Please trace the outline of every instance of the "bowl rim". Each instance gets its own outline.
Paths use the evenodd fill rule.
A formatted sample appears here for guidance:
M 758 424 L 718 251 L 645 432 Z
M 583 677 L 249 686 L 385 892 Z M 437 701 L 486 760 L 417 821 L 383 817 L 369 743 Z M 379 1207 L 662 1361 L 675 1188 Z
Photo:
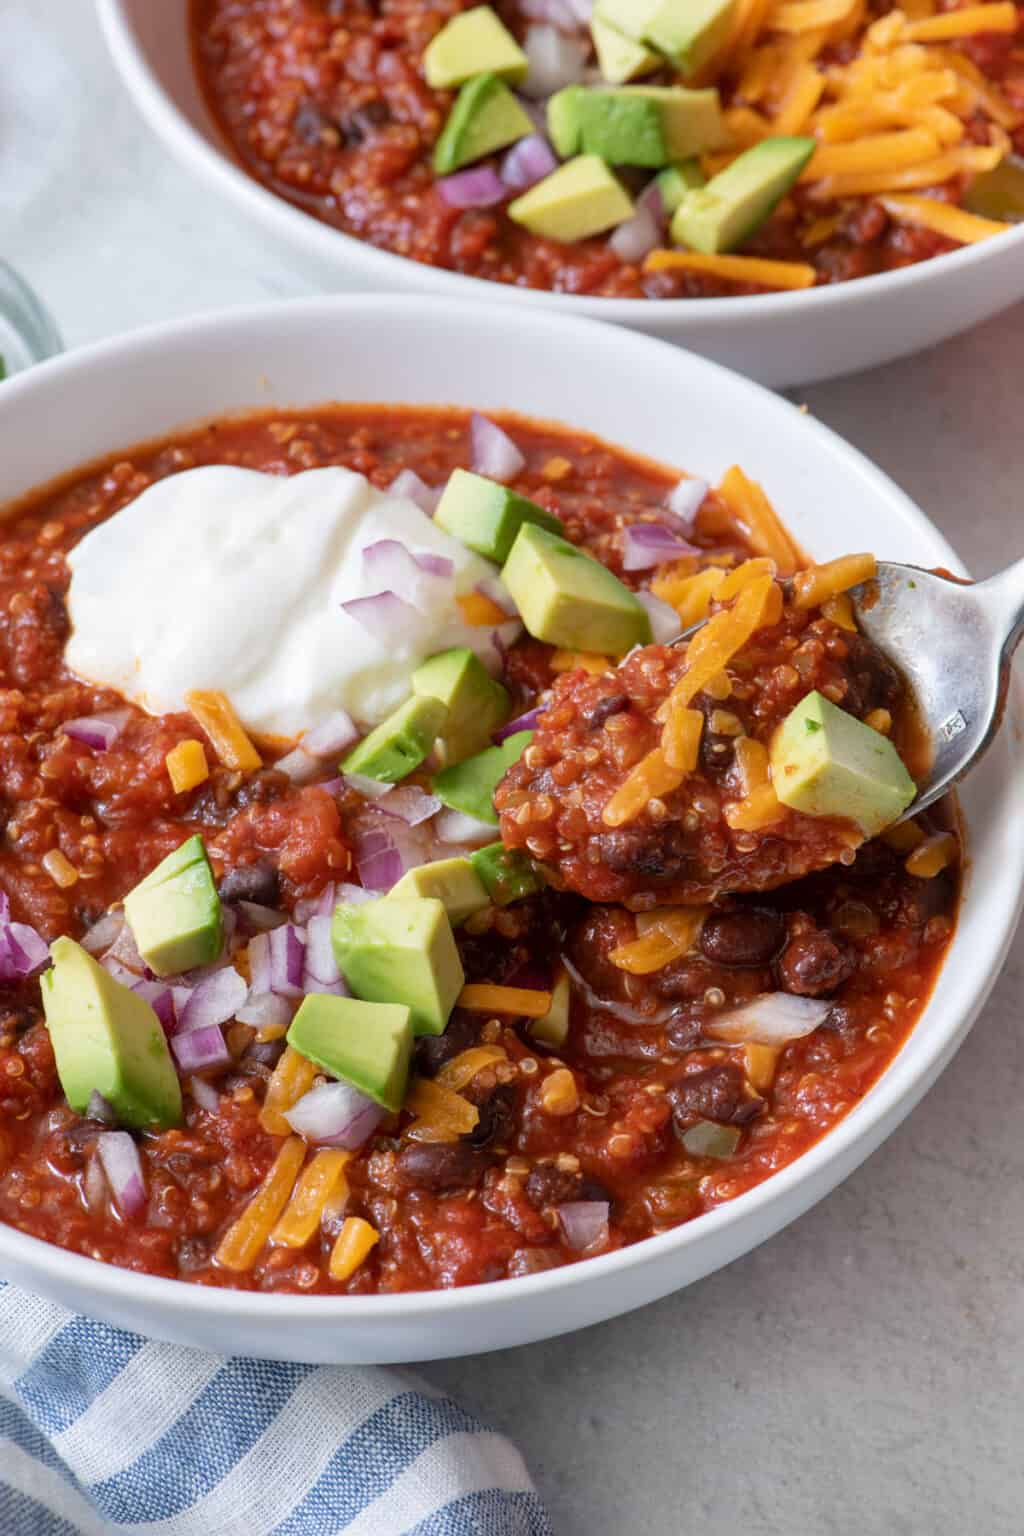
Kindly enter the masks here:
M 920 1022 L 878 1080 L 834 1127 L 789 1165 L 695 1221 L 608 1253 L 546 1272 L 453 1288 L 368 1296 L 315 1296 L 220 1288 L 140 1273 L 81 1255 L 0 1223 L 0 1260 L 12 1259 L 28 1271 L 46 1271 L 77 1291 L 84 1303 L 100 1298 L 110 1304 L 131 1292 L 132 1301 L 160 1316 L 170 1310 L 191 1317 L 265 1323 L 306 1320 L 313 1324 L 414 1322 L 459 1312 L 482 1312 L 616 1276 L 723 1235 L 742 1223 L 757 1231 L 757 1217 L 785 1205 L 794 1190 L 837 1163 L 851 1171 L 916 1103 L 967 1033 L 1001 969 L 1024 902 L 1024 844 L 1003 846 L 999 870 L 1012 881 L 1013 898 L 987 930 L 992 942 L 983 969 L 973 959 L 953 974 L 954 997 L 949 1009 L 935 1020 L 909 1069 L 907 1045 L 922 1034 Z M 365 320 L 374 310 L 393 318 L 395 310 L 422 319 L 424 311 L 502 326 L 516 323 L 508 312 L 486 312 L 478 300 L 363 293 L 308 297 L 219 310 L 139 329 L 62 354 L 12 378 L 4 387 L 0 409 L 24 395 L 46 395 L 51 384 L 81 389 L 95 364 L 149 360 L 159 370 L 168 343 L 216 356 L 233 335 L 290 317 L 322 326 L 351 310 Z M 836 459 L 838 470 L 855 475 L 884 504 L 897 509 L 925 536 L 951 571 L 968 574 L 958 555 L 915 503 L 869 459 L 826 425 L 747 377 L 656 337 L 602 325 L 580 314 L 571 319 L 549 313 L 534 313 L 529 324 L 550 333 L 553 343 L 574 333 L 581 343 L 601 335 L 628 349 L 668 354 L 706 374 L 712 387 L 717 377 L 778 421 L 780 442 L 793 433 L 818 437 Z M 974 882 L 968 878 L 961 904 L 962 915 Z M 948 966 L 942 967 L 937 983 L 951 984 Z M 755 1244 L 787 1223 L 785 1218 L 749 1245 Z M 164 431 L 185 430 L 190 423 L 172 422 Z M 1003 776 L 1012 793 L 1015 779 L 1008 769 Z
M 374 290 L 417 287 L 438 296 L 491 298 L 628 325 L 640 324 L 652 310 L 667 326 L 683 320 L 713 332 L 729 316 L 755 318 L 813 317 L 821 312 L 838 311 L 861 302 L 857 295 L 897 295 L 939 280 L 939 275 L 974 271 L 999 258 L 1009 245 L 1024 246 L 1024 222 L 1003 233 L 919 263 L 853 280 L 795 291 L 701 299 L 631 299 L 567 294 L 506 284 L 429 265 L 373 245 L 315 218 L 263 185 L 245 170 L 218 129 L 216 141 L 196 129 L 157 77 L 136 37 L 128 12 L 129 0 L 95 0 L 96 12 L 109 51 L 124 85 L 153 132 L 186 163 L 191 164 L 214 190 L 222 190 L 264 222 L 273 225 L 287 242 L 313 251 L 319 260 L 372 272 Z M 187 0 L 178 0 L 181 15 L 187 15 Z

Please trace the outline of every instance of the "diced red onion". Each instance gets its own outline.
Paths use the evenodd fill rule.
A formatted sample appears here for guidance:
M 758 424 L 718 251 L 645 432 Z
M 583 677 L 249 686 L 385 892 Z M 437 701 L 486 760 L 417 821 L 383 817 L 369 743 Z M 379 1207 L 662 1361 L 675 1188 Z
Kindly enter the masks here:
M 196 987 L 182 984 L 176 984 L 171 987 L 176 1019 L 180 1020 Z
M 253 991 L 242 1007 L 238 1009 L 235 1016 L 237 1021 L 255 1028 L 287 1026 L 291 1021 L 293 1014 L 293 1005 L 288 999 L 270 991 L 257 993 Z
M 344 750 L 358 739 L 360 733 L 346 710 L 338 709 L 301 737 L 301 750 L 314 757 L 330 757 Z
M 671 512 L 682 521 L 688 531 L 692 532 L 693 521 L 710 488 L 708 481 L 695 477 L 684 477 L 677 484 L 667 498 L 666 505 Z
M 578 1252 L 607 1241 L 610 1206 L 608 1201 L 575 1201 L 561 1204 L 555 1208 L 569 1246 Z
M 142 1166 L 137 1146 L 129 1133 L 122 1131 L 112 1131 L 100 1134 L 96 1140 L 97 1154 L 115 1201 L 124 1216 L 132 1219 L 142 1214 L 146 1205 L 146 1193 Z
M 416 826 L 434 816 L 441 807 L 442 802 L 436 797 L 413 785 L 404 785 L 392 789 L 390 793 L 376 800 L 376 808 L 383 814 L 400 820 L 410 826 Z
M 284 997 L 301 997 L 303 990 L 303 980 L 305 956 L 305 932 L 293 923 L 289 923 L 268 933 L 270 960 L 270 990 Z
M 263 931 L 251 940 L 247 947 L 247 952 L 250 980 L 250 989 L 252 994 L 271 992 L 270 950 L 270 931 Z
M 318 1086 L 305 1095 L 289 1110 L 284 1112 L 284 1117 L 295 1132 L 311 1142 L 354 1150 L 368 1139 L 385 1113 L 382 1107 L 348 1083 L 332 1082 Z
M 536 707 L 508 722 L 491 733 L 494 744 L 499 745 L 509 737 L 520 732 L 528 730 L 534 730 L 543 711 L 540 707 Z
M 345 785 L 365 799 L 376 800 L 390 793 L 393 787 L 392 783 L 379 781 L 357 773 L 347 773 L 342 776 Z
M 525 458 L 511 438 L 496 424 L 479 413 L 473 412 L 470 424 L 473 468 L 475 472 L 500 483 L 509 483 L 522 471 L 526 463 Z
M 783 992 L 764 993 L 749 1002 L 727 1012 L 714 1014 L 703 1027 L 705 1035 L 731 1043 L 779 1045 L 810 1034 L 822 1024 L 832 1010 L 832 1002 L 798 996 Z
M 669 644 L 681 634 L 681 625 L 678 613 L 671 605 L 645 590 L 635 594 L 649 614 L 654 644 Z
M 139 951 L 129 923 L 125 921 L 105 957 L 115 960 L 132 970 L 151 979 L 153 974 L 146 965 Z
M 112 1106 L 106 1098 L 95 1089 L 89 1097 L 84 1117 L 111 1126 L 116 1124 L 116 1114 Z
M 428 614 L 454 599 L 454 563 L 450 558 L 429 552 L 415 553 L 397 539 L 379 539 L 362 549 L 362 562 L 367 584 L 372 590 L 392 592 L 423 614 Z
M 188 1089 L 191 1096 L 198 1105 L 209 1113 L 216 1114 L 220 1112 L 220 1095 L 212 1085 L 200 1077 L 193 1076 L 188 1079 Z
M 150 1004 L 166 1034 L 170 1034 L 174 1029 L 176 1014 L 172 989 L 165 983 L 136 978 L 132 985 L 132 990 Z
M 391 484 L 389 490 L 395 495 L 413 501 L 427 516 L 432 518 L 443 493 L 442 489 L 430 486 L 412 469 L 403 469 Z
M 99 964 L 116 981 L 132 990 L 141 979 L 137 972 L 128 969 L 120 960 L 109 953 L 100 958 Z
M 331 941 L 331 928 L 332 918 L 328 916 L 316 916 L 311 918 L 307 927 L 303 988 L 306 993 L 317 993 L 340 996 L 350 995 L 341 974 L 334 953 Z
M 635 523 L 626 525 L 623 531 L 623 570 L 628 571 L 644 570 L 674 561 L 686 555 L 699 553 L 698 548 L 674 534 L 658 523 Z
M 25 980 L 42 968 L 49 960 L 49 949 L 41 935 L 30 925 L 14 922 L 7 922 L 0 929 L 0 981 Z
M 577 84 L 583 79 L 585 70 L 585 51 L 578 41 L 548 23 L 528 27 L 523 46 L 528 62 L 528 73 L 521 88 L 524 94 L 535 99 L 546 99 L 567 86 Z
M 374 893 L 354 884 L 345 882 L 340 884 L 337 888 L 336 899 L 338 904 L 344 904 L 357 905 L 375 899 Z
M 282 925 L 288 919 L 284 913 L 259 903 L 241 900 L 237 904 L 238 912 L 249 929 L 258 932 L 265 932 Z
M 119 937 L 125 921 L 121 913 L 108 912 L 89 928 L 81 940 L 82 945 L 90 954 L 97 955 L 109 949 Z
M 340 604 L 341 608 L 389 651 L 399 648 L 413 648 L 428 642 L 430 619 L 390 589 L 372 595 L 348 600 Z
M 519 619 L 519 614 L 514 600 L 502 581 L 496 577 L 486 577 L 475 583 L 474 590 L 487 598 L 508 615 L 510 619 Z
M 434 829 L 437 836 L 442 842 L 457 844 L 477 844 L 494 841 L 497 834 L 496 826 L 475 818 L 453 809 L 446 809 L 437 816 L 434 823 Z
M 639 264 L 660 244 L 662 236 L 661 228 L 651 209 L 640 206 L 632 217 L 617 227 L 609 238 L 609 246 L 622 261 L 631 264 Z
M 526 17 L 537 21 L 549 23 L 570 32 L 577 30 L 581 22 L 588 20 L 592 7 L 589 0 L 521 0 L 521 10 Z M 586 7 L 586 15 L 582 14 Z
M 249 992 L 247 983 L 238 971 L 229 966 L 218 970 L 199 984 L 190 995 L 179 1021 L 179 1035 L 221 1024 L 235 1017 L 238 1009 L 244 1005 Z
M 336 886 L 334 882 L 329 882 L 317 897 L 304 898 L 296 902 L 293 913 L 294 921 L 301 925 L 308 923 L 309 919 L 315 916 L 331 916 L 337 903 Z
M 475 166 L 440 179 L 436 183 L 438 192 L 444 202 L 450 207 L 465 210 L 491 207 L 503 201 L 509 191 L 492 165 Z
M 323 770 L 323 764 L 303 751 L 301 747 L 297 747 L 274 763 L 275 771 L 285 774 L 293 784 L 300 785 L 311 783 Z
M 357 871 L 364 887 L 369 890 L 379 892 L 390 890 L 405 873 L 405 867 L 400 849 L 392 832 L 383 826 L 377 824 L 355 829 L 354 841 L 354 853 Z
M 170 1042 L 172 1051 L 182 1072 L 186 1074 L 222 1068 L 230 1065 L 232 1059 L 220 1026 L 215 1024 L 176 1034 Z
M 518 192 L 526 190 L 552 173 L 557 169 L 559 162 L 544 134 L 532 134 L 520 140 L 508 151 L 503 160 L 500 171 L 501 180 L 509 190 Z
M 652 215 L 660 228 L 664 225 L 666 216 L 664 202 L 659 181 L 655 178 L 644 189 L 636 199 L 636 210 L 645 209 Z
M 61 730 L 70 738 L 97 751 L 106 751 L 113 745 L 123 730 L 130 716 L 130 711 L 125 709 L 86 717 L 79 717 L 62 723 Z

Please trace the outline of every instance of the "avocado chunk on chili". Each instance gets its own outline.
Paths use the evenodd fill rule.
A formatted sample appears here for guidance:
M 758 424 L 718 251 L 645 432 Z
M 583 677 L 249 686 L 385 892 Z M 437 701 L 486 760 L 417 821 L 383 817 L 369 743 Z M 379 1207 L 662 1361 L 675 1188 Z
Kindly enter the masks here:
M 503 843 L 499 841 L 476 850 L 470 856 L 470 863 L 484 886 L 490 902 L 496 905 L 505 906 L 535 893 L 543 887 L 543 882 L 532 860 L 520 850 L 506 849 Z
M 287 1041 L 293 1049 L 336 1078 L 345 1081 L 391 1112 L 399 1111 L 407 1089 L 413 1041 L 410 1009 L 402 1004 L 372 1002 L 313 993 L 304 998 L 288 1030 Z
M 548 100 L 546 116 L 548 135 L 556 151 L 563 160 L 567 160 L 580 152 L 582 128 L 580 112 L 580 103 L 586 93 L 585 88 L 577 84 L 565 86 Z
M 394 892 L 377 900 L 357 905 L 339 905 L 332 920 L 332 945 L 340 969 L 354 997 L 370 1002 L 400 1003 L 409 1009 L 414 1035 L 441 1035 L 465 980 L 447 911 L 439 899 L 417 896 L 396 896 Z
M 424 761 L 444 728 L 447 715 L 446 707 L 440 699 L 414 694 L 359 743 L 341 763 L 341 772 L 357 774 L 382 782 L 395 783 L 405 778 Z
M 494 807 L 494 793 L 508 769 L 517 761 L 532 739 L 533 731 L 516 732 L 499 746 L 493 746 L 435 775 L 431 785 L 434 793 L 446 806 L 480 821 L 498 826 L 498 814 Z
M 452 473 L 434 515 L 434 523 L 483 557 L 501 564 L 506 558 L 523 523 L 534 523 L 560 533 L 563 525 L 557 517 L 529 499 L 488 478 L 459 468 Z
M 494 72 L 476 75 L 462 87 L 435 147 L 434 168 L 438 175 L 446 176 L 532 133 L 533 125 L 525 110 L 505 83 Z
M 686 79 L 693 77 L 720 51 L 730 32 L 736 0 L 598 0 L 596 16 L 638 43 L 646 43 L 670 60 Z
M 686 192 L 672 220 L 671 233 L 674 242 L 711 255 L 731 251 L 743 245 L 769 216 L 795 182 L 817 148 L 817 141 L 807 137 L 777 137 L 765 140 L 745 152 L 704 186 Z
M 72 939 L 62 936 L 51 945 L 52 968 L 43 974 L 40 983 L 44 1012 L 61 1086 L 71 1108 L 79 1115 L 86 1115 L 92 1095 L 97 1092 L 111 1106 L 119 1124 L 135 1129 L 170 1128 L 181 1124 L 182 1104 L 179 1081 L 162 1027 L 149 1002 L 116 980 Z
M 655 179 L 661 202 L 663 212 L 666 218 L 672 217 L 689 191 L 703 187 L 706 182 L 698 159 L 692 158 L 666 167 Z
M 455 647 L 428 659 L 412 675 L 412 687 L 416 695 L 440 699 L 448 711 L 442 737 L 446 762 L 455 763 L 483 749 L 490 741 L 492 732 L 508 718 L 510 704 L 507 690 L 489 674 L 477 655 L 467 647 Z
M 202 838 L 195 834 L 178 847 L 124 898 L 125 916 L 143 961 L 159 977 L 176 974 L 209 964 L 219 956 L 223 943 L 222 909 L 213 874 Z
M 633 203 L 625 188 L 601 158 L 593 154 L 585 154 L 571 160 L 536 184 L 507 207 L 509 217 L 535 234 L 565 244 L 593 237 L 628 220 L 634 212 Z
M 779 726 L 771 744 L 772 783 L 780 803 L 806 815 L 845 818 L 854 822 L 866 838 L 874 837 L 903 813 L 917 794 L 916 786 L 890 740 L 815 691 L 807 695 Z
M 583 154 L 597 156 L 609 164 L 660 169 L 673 162 L 720 147 L 726 138 L 716 89 L 691 90 L 685 87 L 625 86 L 612 89 L 586 91 L 578 103 Z
M 388 893 L 391 898 L 416 897 L 434 898 L 441 902 L 453 927 L 457 927 L 474 913 L 488 906 L 492 901 L 485 884 L 470 858 L 458 856 L 435 861 L 409 870 Z
M 528 632 L 536 638 L 561 648 L 620 657 L 637 645 L 648 644 L 652 638 L 649 615 L 637 597 L 608 569 L 579 548 L 541 528 L 527 526 L 521 529 L 501 575 L 517 606 Z
M 528 69 L 528 58 L 490 5 L 480 5 L 451 18 L 430 42 L 423 55 L 424 73 L 428 84 L 434 89 L 448 89 L 460 86 L 476 75 L 489 73 L 516 85 L 524 79 Z
M 628 36 L 603 18 L 597 11 L 591 21 L 591 33 L 602 78 L 609 84 L 620 85 L 649 73 L 663 65 L 662 58 L 642 42 Z

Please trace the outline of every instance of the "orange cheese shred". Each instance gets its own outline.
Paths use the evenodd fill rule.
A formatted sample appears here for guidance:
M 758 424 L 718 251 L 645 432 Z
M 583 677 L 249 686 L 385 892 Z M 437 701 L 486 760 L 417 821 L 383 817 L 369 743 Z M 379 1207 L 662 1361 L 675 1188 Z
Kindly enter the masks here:
M 762 487 L 745 475 L 739 466 L 732 466 L 726 473 L 717 491 L 731 513 L 735 522 L 754 551 L 773 560 L 780 576 L 790 576 L 799 564 L 796 548 L 780 521 Z
M 290 1128 L 283 1112 L 289 1110 L 311 1089 L 317 1070 L 315 1065 L 288 1045 L 282 1055 L 268 1083 L 259 1119 L 261 1127 L 271 1135 L 288 1135 Z
M 792 580 L 793 606 L 800 611 L 821 607 L 828 599 L 874 578 L 877 573 L 877 561 L 873 554 L 859 554 L 840 557 L 824 564 L 813 566 L 795 574 Z
M 496 1045 L 484 1045 L 470 1048 L 460 1053 L 442 1067 L 434 1079 L 436 1083 L 457 1093 L 461 1092 L 481 1070 L 509 1059 L 504 1048 Z
M 351 1151 L 326 1148 L 317 1152 L 298 1178 L 287 1206 L 270 1235 L 272 1245 L 301 1248 L 311 1239 L 318 1228 L 327 1202 L 347 1192 L 347 1182 L 344 1178 L 344 1168 L 354 1155 Z
M 251 1269 L 268 1239 L 289 1198 L 306 1154 L 306 1146 L 300 1137 L 291 1136 L 284 1142 L 274 1162 L 253 1198 L 225 1235 L 216 1251 L 216 1260 L 224 1268 L 239 1272 Z
M 456 603 L 464 623 L 470 627 L 498 626 L 508 622 L 509 615 L 494 601 L 485 594 L 473 591 L 457 597 Z
M 406 1096 L 404 1108 L 415 1117 L 406 1134 L 413 1140 L 435 1143 L 455 1141 L 475 1128 L 479 1120 L 479 1110 L 458 1093 L 433 1080 L 416 1077 L 413 1081 Z
M 343 1282 L 349 1279 L 362 1264 L 379 1240 L 380 1233 L 361 1217 L 350 1217 L 345 1220 L 331 1254 L 329 1262 L 329 1275 L 335 1282 Z
M 996 3 L 971 5 L 927 18 L 906 23 L 902 29 L 904 37 L 914 42 L 927 42 L 946 41 L 954 38 L 971 37 L 981 33 L 1016 33 L 1019 21 L 1017 7 L 1009 0 L 996 0 Z
M 630 974 L 639 975 L 652 974 L 691 951 L 707 914 L 707 907 L 661 908 L 637 917 L 638 939 L 610 951 L 609 958 L 614 966 Z
M 483 983 L 471 983 L 464 986 L 457 1000 L 457 1006 L 470 1011 L 538 1018 L 549 1012 L 551 1005 L 551 992 Z
M 814 285 L 816 278 L 815 269 L 810 265 L 798 262 L 769 260 L 755 257 L 705 254 L 700 252 L 668 250 L 661 249 L 650 252 L 644 264 L 644 271 L 684 270 L 719 277 L 725 280 L 779 290 L 808 288 Z
M 224 767 L 243 772 L 256 772 L 262 765 L 262 759 L 243 727 L 231 703 L 222 692 L 214 690 L 192 690 L 185 693 L 185 704 L 210 741 Z
M 931 198 L 910 196 L 888 195 L 878 199 L 890 216 L 898 222 L 926 228 L 966 245 L 1006 232 L 1012 228 L 1010 224 L 985 218 Z

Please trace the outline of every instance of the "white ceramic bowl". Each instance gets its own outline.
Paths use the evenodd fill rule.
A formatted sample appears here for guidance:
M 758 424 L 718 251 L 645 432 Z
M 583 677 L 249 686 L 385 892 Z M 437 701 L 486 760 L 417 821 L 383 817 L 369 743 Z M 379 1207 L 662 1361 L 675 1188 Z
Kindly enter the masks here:
M 4 494 L 12 496 L 96 457 L 217 413 L 245 408 L 341 401 L 459 403 L 559 419 L 713 480 L 736 459 L 762 483 L 801 543 L 823 558 L 860 547 L 927 565 L 960 566 L 944 540 L 896 487 L 828 430 L 773 394 L 702 359 L 626 330 L 530 311 L 405 297 L 357 296 L 297 301 L 151 329 L 58 358 L 0 387 L 0 453 Z M 811 1152 L 748 1194 L 673 1232 L 555 1272 L 448 1292 L 365 1298 L 323 1298 L 235 1293 L 140 1276 L 67 1253 L 0 1225 L 0 1272 L 72 1307 L 150 1335 L 217 1350 L 311 1361 L 407 1361 L 481 1351 L 540 1339 L 610 1317 L 684 1286 L 749 1250 L 809 1207 L 857 1166 L 906 1115 L 962 1041 L 1001 965 L 1017 916 L 1024 876 L 1024 837 L 1007 833 L 1024 816 L 1024 775 L 1013 769 L 1014 733 L 1007 728 L 964 794 L 973 865 L 959 926 L 935 995 L 905 1048 L 863 1102 Z
M 542 308 L 619 323 L 678 343 L 778 388 L 866 368 L 924 348 L 971 327 L 1024 296 L 1024 228 L 912 267 L 857 281 L 801 292 L 695 301 L 617 300 L 545 293 L 490 282 L 431 267 L 374 247 L 323 224 L 261 186 L 241 168 L 207 111 L 192 66 L 186 26 L 187 0 L 97 0 L 97 9 L 109 49 L 122 78 L 150 127 L 180 162 L 256 224 L 317 281 L 330 288 L 417 292 L 443 297 L 474 297 L 529 313 Z

